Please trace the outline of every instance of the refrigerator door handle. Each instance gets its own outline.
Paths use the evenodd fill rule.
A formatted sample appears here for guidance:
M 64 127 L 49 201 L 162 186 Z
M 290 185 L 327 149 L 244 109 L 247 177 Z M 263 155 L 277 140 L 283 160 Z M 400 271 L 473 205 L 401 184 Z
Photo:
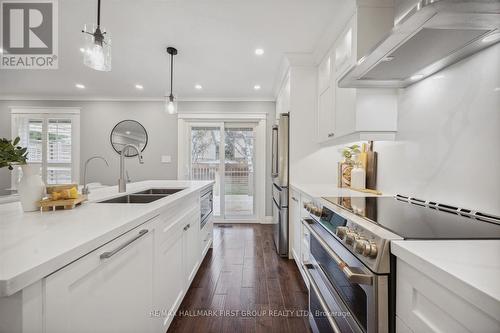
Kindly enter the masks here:
M 278 162 L 279 164 L 278 157 L 278 126 L 274 125 L 272 131 L 272 166 L 271 174 L 272 178 L 276 178 L 279 176 L 278 169 Z

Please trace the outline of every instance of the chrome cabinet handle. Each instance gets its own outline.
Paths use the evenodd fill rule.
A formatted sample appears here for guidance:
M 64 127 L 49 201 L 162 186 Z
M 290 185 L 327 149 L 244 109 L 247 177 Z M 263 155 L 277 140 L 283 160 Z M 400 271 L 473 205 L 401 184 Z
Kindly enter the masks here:
M 330 138 L 334 136 L 336 134 L 332 133 L 328 133 L 328 137 Z
M 188 224 L 182 229 L 185 231 L 189 229 L 190 228 L 190 224 Z
M 296 202 L 298 202 L 298 199 L 293 196 L 292 195 L 292 200 Z
M 335 333 L 341 333 L 340 329 L 337 324 L 331 316 L 332 315 L 327 315 L 331 313 L 331 312 L 328 308 L 328 307 L 320 291 L 318 286 L 317 286 L 310 273 L 308 268 L 303 264 L 302 265 L 303 271 L 304 271 L 310 283 L 310 285 L 313 289 L 318 299 L 323 310 L 323 312 L 327 314 L 326 317 L 330 324 L 330 325 Z
M 338 256 L 328 245 L 321 237 L 318 233 L 311 228 L 307 223 L 302 223 L 309 231 L 318 241 L 322 247 L 330 256 L 336 263 L 337 265 L 342 271 L 350 282 L 366 285 L 373 285 L 373 277 L 372 275 L 354 272 L 351 267 Z
M 138 235 L 125 242 L 116 248 L 114 250 L 105 252 L 100 255 L 101 260 L 110 258 L 111 257 L 132 243 L 142 237 L 150 231 L 146 229 L 144 229 L 139 231 Z

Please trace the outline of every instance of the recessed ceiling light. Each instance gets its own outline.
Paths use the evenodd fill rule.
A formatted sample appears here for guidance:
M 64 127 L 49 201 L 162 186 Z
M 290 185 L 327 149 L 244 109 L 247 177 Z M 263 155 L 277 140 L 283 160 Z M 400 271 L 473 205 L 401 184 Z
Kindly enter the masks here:
M 500 33 L 498 32 L 491 34 L 483 38 L 482 41 L 484 43 L 489 43 L 497 40 L 500 39 Z
M 85 49 L 83 48 L 81 48 L 79 49 L 81 53 L 84 53 L 85 51 Z
M 262 48 L 258 48 L 255 50 L 255 54 L 260 56 L 261 55 L 265 54 L 264 53 L 264 50 Z
M 500 92 L 500 87 L 497 87 L 495 88 L 494 89 L 495 92 Z
M 76 85 L 75 83 L 75 87 L 79 89 L 85 89 L 85 85 L 77 83 Z
M 129 131 L 125 131 L 126 136 L 127 135 L 130 135 L 132 133 Z
M 260 90 L 261 88 L 261 86 L 259 85 L 254 85 L 254 90 Z
M 425 76 L 422 74 L 418 74 L 411 76 L 410 79 L 413 80 L 418 80 L 423 78 Z
M 135 88 L 139 90 L 143 90 L 144 89 L 143 85 L 137 84 L 136 83 Z
M 200 84 L 196 84 L 194 87 L 195 89 L 200 90 L 203 88 Z

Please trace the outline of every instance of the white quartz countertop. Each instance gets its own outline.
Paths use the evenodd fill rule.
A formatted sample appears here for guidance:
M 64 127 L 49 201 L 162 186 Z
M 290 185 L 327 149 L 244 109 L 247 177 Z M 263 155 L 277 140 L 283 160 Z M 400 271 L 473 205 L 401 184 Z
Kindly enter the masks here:
M 308 195 L 312 197 L 341 197 L 346 196 L 357 197 L 378 196 L 373 194 L 356 191 L 352 190 L 348 188 L 340 188 L 335 184 L 331 184 L 325 183 L 319 184 L 307 183 L 309 184 L 291 182 L 290 186 L 295 189 Z M 385 193 L 382 195 L 390 195 Z
M 19 202 L 0 204 L 0 297 L 11 295 L 46 276 L 148 220 L 158 215 L 161 210 L 180 199 L 211 185 L 214 181 L 144 181 L 128 184 L 126 193 L 118 193 L 117 186 L 95 189 L 89 194 L 89 201 L 72 210 L 63 210 L 47 212 L 34 212 L 24 213 Z M 98 201 L 144 190 L 150 188 L 186 188 L 184 190 L 148 204 L 114 204 L 96 203 Z
M 500 240 L 466 240 L 414 241 L 409 240 L 405 241 L 391 241 L 391 252 L 395 255 L 441 284 L 459 294 L 486 312 L 498 315 L 500 308 Z

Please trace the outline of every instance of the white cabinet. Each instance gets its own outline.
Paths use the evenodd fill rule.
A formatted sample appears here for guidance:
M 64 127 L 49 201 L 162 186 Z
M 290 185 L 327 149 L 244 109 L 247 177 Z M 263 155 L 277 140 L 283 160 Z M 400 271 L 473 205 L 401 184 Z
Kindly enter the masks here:
M 300 260 L 301 233 L 301 223 L 300 200 L 300 192 L 291 189 L 290 194 L 289 208 L 290 230 L 289 234 L 290 240 L 290 247 L 289 251 L 290 255 L 290 259 Z
M 290 218 L 290 237 L 291 241 L 290 248 L 291 255 L 290 259 L 294 259 L 298 267 L 306 286 L 309 286 L 309 282 L 303 270 L 302 265 L 309 262 L 310 246 L 310 237 L 308 229 L 302 223 L 303 218 L 309 217 L 309 213 L 303 208 L 304 204 L 312 201 L 312 199 L 307 195 L 297 190 L 292 188 L 290 194 L 291 201 L 289 202 Z
M 467 289 L 456 288 L 462 283 L 447 285 L 437 279 L 423 273 L 418 269 L 398 257 L 397 261 L 396 294 L 396 309 L 398 332 L 500 332 L 500 316 L 489 308 L 483 309 L 469 300 Z
M 334 66 L 331 54 L 327 54 L 318 67 L 318 113 L 317 120 L 318 138 L 319 143 L 325 141 L 334 136 L 335 128 L 335 88 L 332 80 L 334 77 L 333 68 Z
M 200 226 L 200 213 L 199 209 L 192 214 L 188 216 L 183 228 L 184 234 L 183 246 L 184 260 L 183 267 L 184 265 L 184 280 L 188 282 L 186 288 L 188 288 L 194 278 L 200 263 L 201 255 L 199 238 Z
M 336 102 L 335 106 L 336 114 L 336 127 L 334 139 L 346 139 L 343 141 L 364 140 L 394 140 L 397 129 L 397 91 L 392 89 L 369 89 L 339 88 L 336 83 Z
M 318 67 L 318 141 L 335 144 L 352 141 L 367 140 L 394 140 L 397 129 L 397 91 L 393 89 L 364 89 L 340 88 L 338 82 L 342 76 L 354 66 L 361 58 L 371 48 L 392 28 L 393 8 L 383 6 L 375 7 L 359 6 L 338 37 L 332 47 Z
M 210 216 L 208 221 L 200 232 L 200 245 L 202 261 L 208 250 L 212 247 L 213 237 L 213 221 L 211 216 Z
M 155 230 L 151 227 L 151 223 L 146 223 L 132 230 L 81 258 L 44 279 L 45 319 L 45 331 L 53 333 L 80 332 L 146 332 L 151 331 L 152 322 L 149 316 L 152 304 L 153 290 L 152 278 L 153 270 L 153 240 Z
M 318 100 L 318 141 L 321 142 L 328 140 L 334 136 L 335 132 L 335 119 L 334 96 L 335 90 L 333 87 L 329 87 L 319 95 Z
M 335 70 L 337 79 L 344 74 L 360 61 L 368 52 L 390 32 L 393 27 L 394 14 L 394 10 L 391 3 L 383 3 L 383 0 L 376 0 L 358 6 L 341 33 L 336 40 L 334 48 L 335 60 Z
M 290 73 L 288 72 L 285 76 L 282 84 L 277 96 L 276 103 L 276 119 L 279 119 L 279 115 L 283 113 L 289 113 L 291 108 L 290 94 L 291 92 Z
M 158 226 L 156 242 L 156 260 L 154 282 L 155 289 L 154 298 L 155 304 L 152 315 L 155 319 L 155 332 L 165 332 L 173 319 L 173 315 L 178 308 L 189 286 L 197 271 L 201 258 L 198 229 L 199 229 L 200 210 L 197 205 L 193 210 L 193 206 L 184 204 L 177 208 L 177 212 L 160 216 L 160 222 Z M 186 206 L 192 208 L 186 211 Z
M 330 54 L 327 54 L 321 62 L 318 67 L 318 90 L 320 94 L 326 90 L 327 88 L 331 86 L 332 70 L 332 58 Z
M 165 332 L 173 319 L 173 315 L 181 303 L 186 290 L 186 284 L 183 267 L 183 244 L 186 224 L 182 217 L 172 223 L 159 223 L 158 228 L 156 244 L 156 266 L 154 279 L 155 283 L 154 292 L 155 302 L 153 317 L 155 317 L 155 332 Z M 161 216 L 162 222 L 168 218 L 165 216 Z
M 313 199 L 304 193 L 301 193 L 300 207 L 301 221 L 300 227 L 301 229 L 301 250 L 300 257 L 301 263 L 309 262 L 310 248 L 310 233 L 308 229 L 304 225 L 302 222 L 302 218 L 309 218 L 309 212 L 303 207 L 308 203 L 313 202 Z M 308 280 L 305 278 L 306 284 L 308 284 Z

